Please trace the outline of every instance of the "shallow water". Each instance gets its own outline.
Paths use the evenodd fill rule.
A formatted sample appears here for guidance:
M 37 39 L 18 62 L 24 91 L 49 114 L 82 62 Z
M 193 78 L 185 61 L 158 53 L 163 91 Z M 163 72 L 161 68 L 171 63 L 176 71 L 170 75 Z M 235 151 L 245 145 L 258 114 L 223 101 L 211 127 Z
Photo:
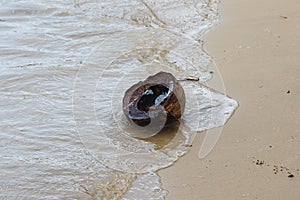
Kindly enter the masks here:
M 201 38 L 218 20 L 217 8 L 218 2 L 209 0 L 195 1 L 153 1 L 82 1 L 77 0 L 37 2 L 33 1 L 0 1 L 0 116 L 0 197 L 10 199 L 155 199 L 164 199 L 167 193 L 161 185 L 156 170 L 169 166 L 187 151 L 186 145 L 191 142 L 191 134 L 224 124 L 233 112 L 237 105 L 235 101 L 205 86 L 205 82 L 212 78 L 210 71 L 213 64 L 211 57 L 202 49 Z M 182 81 L 187 99 L 186 108 L 183 118 L 176 128 L 145 140 L 134 138 L 128 128 L 128 123 L 121 110 L 121 102 L 124 92 L 133 84 L 159 71 L 172 72 L 179 80 L 193 75 L 200 78 L 199 82 Z

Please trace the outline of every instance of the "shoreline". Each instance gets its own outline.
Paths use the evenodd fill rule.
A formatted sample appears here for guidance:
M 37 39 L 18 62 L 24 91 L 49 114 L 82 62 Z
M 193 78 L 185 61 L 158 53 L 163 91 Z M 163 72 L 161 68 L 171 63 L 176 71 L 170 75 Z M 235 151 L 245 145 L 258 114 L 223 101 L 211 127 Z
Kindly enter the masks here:
M 239 107 L 230 119 L 224 126 L 222 134 L 213 150 L 203 159 L 197 158 L 204 136 L 201 132 L 197 135 L 189 152 L 178 160 L 174 165 L 158 172 L 162 179 L 162 187 L 169 191 L 167 199 L 177 200 L 182 199 L 192 200 L 197 199 L 298 199 L 300 195 L 298 188 L 300 184 L 300 154 L 299 115 L 300 69 L 299 65 L 300 61 L 300 41 L 299 37 L 300 27 L 299 21 L 300 17 L 300 4 L 295 0 L 287 2 L 282 0 L 276 2 L 268 0 L 263 3 L 257 0 L 251 1 L 228 0 L 220 3 L 220 22 L 211 29 L 203 38 L 205 50 L 213 57 L 217 67 L 222 75 L 227 95 L 238 101 Z

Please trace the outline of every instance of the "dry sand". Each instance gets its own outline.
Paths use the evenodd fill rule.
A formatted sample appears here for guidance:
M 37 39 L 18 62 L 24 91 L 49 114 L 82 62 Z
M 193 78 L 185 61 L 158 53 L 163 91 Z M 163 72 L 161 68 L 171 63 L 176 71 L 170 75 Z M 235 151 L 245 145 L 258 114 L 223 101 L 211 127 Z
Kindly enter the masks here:
M 300 91 L 300 4 L 299 0 L 267 0 L 263 1 L 255 0 L 248 1 L 244 0 L 228 0 L 222 2 L 220 12 L 223 21 L 204 37 L 205 47 L 209 54 L 213 56 L 223 78 L 227 94 L 237 100 L 240 106 L 228 123 L 224 127 L 222 135 L 212 152 L 202 160 L 198 158 L 199 149 L 203 139 L 203 134 L 198 135 L 189 153 L 183 157 L 171 167 L 160 171 L 162 178 L 163 187 L 169 190 L 168 200 L 227 199 L 300 199 L 300 99 L 299 95 Z

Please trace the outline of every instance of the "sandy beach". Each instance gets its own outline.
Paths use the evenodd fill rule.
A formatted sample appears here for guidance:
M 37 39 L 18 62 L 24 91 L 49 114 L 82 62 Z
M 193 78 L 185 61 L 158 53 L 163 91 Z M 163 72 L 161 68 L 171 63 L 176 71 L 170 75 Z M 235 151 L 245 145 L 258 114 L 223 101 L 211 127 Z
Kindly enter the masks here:
M 203 140 L 204 134 L 199 133 L 187 155 L 181 158 L 171 167 L 160 171 L 163 187 L 169 191 L 168 199 L 176 200 L 217 199 L 300 199 L 300 130 L 299 126 L 300 116 L 299 112 L 300 72 L 300 22 L 300 1 L 292 0 L 260 1 L 256 0 L 250 1 L 228 0 L 222 2 L 220 6 L 221 23 L 215 27 L 203 38 L 205 48 L 210 55 L 214 57 L 217 66 L 222 76 L 227 94 L 239 102 L 239 107 L 233 116 L 224 127 L 221 137 L 212 152 L 202 160 L 197 157 Z
M 133 1 L 111 0 L 93 1 L 86 0 L 44 1 L 5 1 L 0 1 L 0 64 L 0 199 L 147 199 L 193 200 L 254 199 L 300 199 L 300 136 L 299 132 L 300 28 L 300 0 L 269 0 L 261 1 L 225 0 L 219 5 L 218 0 L 165 1 L 149 0 Z M 146 127 L 134 127 L 124 114 L 122 100 L 126 91 L 135 84 L 161 71 L 170 72 L 178 79 L 184 88 L 186 100 L 181 126 L 168 127 L 161 132 L 165 122 L 160 117 L 167 117 L 161 108 L 173 107 L 167 96 L 173 96 L 174 87 L 164 87 L 173 84 L 174 80 L 156 81 L 144 91 L 138 92 L 141 98 L 133 100 L 136 106 L 142 105 L 143 109 L 135 109 L 136 116 L 161 122 L 153 132 L 144 131 Z M 216 145 L 212 139 L 214 131 L 222 133 Z M 222 124 L 235 112 L 221 132 L 216 127 Z M 221 17 L 220 24 L 215 26 L 219 12 Z M 224 98 L 223 82 L 229 98 Z M 201 144 L 211 144 L 204 147 L 199 155 Z M 203 142 L 205 136 L 210 136 L 209 142 Z M 208 81 L 209 88 L 200 85 Z M 140 137 L 136 133 L 147 133 Z M 206 157 L 203 153 L 208 152 L 214 147 Z

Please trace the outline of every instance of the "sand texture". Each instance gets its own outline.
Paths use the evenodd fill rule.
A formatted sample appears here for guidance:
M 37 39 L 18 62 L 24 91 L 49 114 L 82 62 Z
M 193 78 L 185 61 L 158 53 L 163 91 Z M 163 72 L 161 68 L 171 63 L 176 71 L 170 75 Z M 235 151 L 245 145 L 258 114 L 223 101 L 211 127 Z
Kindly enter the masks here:
M 203 141 L 204 134 L 199 133 L 194 142 L 189 153 L 180 159 L 171 167 L 160 171 L 163 187 L 169 191 L 168 199 L 174 200 L 219 199 L 288 199 L 293 200 L 300 199 L 300 116 L 299 112 L 300 106 L 300 8 L 300 2 L 296 0 L 268 0 L 264 1 L 254 0 L 250 1 L 232 0 L 222 1 L 220 8 L 221 23 L 208 33 L 204 39 L 205 47 L 209 54 L 213 56 L 222 76 L 227 94 L 239 102 L 239 107 L 233 116 L 224 127 L 221 137 L 212 152 L 202 160 L 198 158 L 199 149 Z

